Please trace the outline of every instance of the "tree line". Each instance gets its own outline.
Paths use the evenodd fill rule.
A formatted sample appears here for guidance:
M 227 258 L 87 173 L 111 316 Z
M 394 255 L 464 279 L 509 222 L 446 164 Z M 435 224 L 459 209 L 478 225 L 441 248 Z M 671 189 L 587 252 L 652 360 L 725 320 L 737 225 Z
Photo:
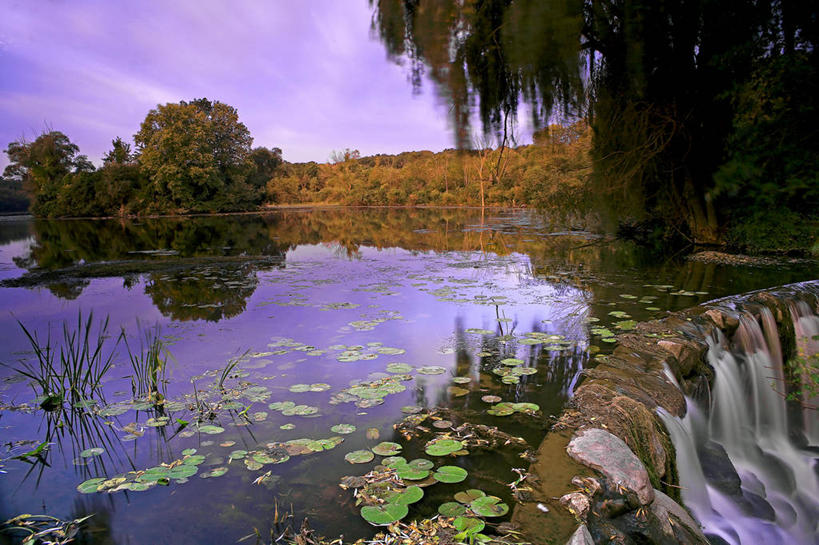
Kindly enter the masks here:
M 202 99 L 159 105 L 148 113 L 134 137 L 135 150 L 120 137 L 115 138 L 100 168 L 96 168 L 71 140 L 61 131 L 48 130 L 31 142 L 23 140 L 10 143 L 5 151 L 10 161 L 3 174 L 2 188 L 22 188 L 30 199 L 30 211 L 39 217 L 81 217 L 236 211 L 252 209 L 263 203 L 265 185 L 282 162 L 281 149 L 252 148 L 252 138 L 246 126 L 240 122 L 236 109 L 224 103 Z
M 97 169 L 65 134 L 50 129 L 31 142 L 13 141 L 6 150 L 9 160 L 0 188 L 15 193 L 18 210 L 24 201 L 22 190 L 30 197 L 30 212 L 42 217 L 85 217 L 218 212 L 253 210 L 268 204 L 321 203 L 351 205 L 446 205 L 559 207 L 581 201 L 589 179 L 591 134 L 585 121 L 566 126 L 554 125 L 535 134 L 535 145 L 515 147 L 493 146 L 479 141 L 473 150 L 424 151 L 362 157 L 356 149 L 333 152 L 328 163 L 286 163 L 279 148 L 252 147 L 252 137 L 233 107 L 220 102 L 201 99 L 161 105 L 149 112 L 134 137 L 136 149 L 118 136 Z

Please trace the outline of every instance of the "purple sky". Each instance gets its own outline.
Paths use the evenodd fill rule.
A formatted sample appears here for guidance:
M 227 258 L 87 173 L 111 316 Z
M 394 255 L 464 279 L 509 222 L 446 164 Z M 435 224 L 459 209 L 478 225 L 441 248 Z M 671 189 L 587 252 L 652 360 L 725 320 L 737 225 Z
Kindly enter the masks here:
M 366 0 L 150 0 L 128 1 L 96 0 L 0 0 L 0 149 L 23 136 L 31 140 L 47 126 L 65 133 L 96 163 L 118 135 L 130 141 L 150 108 L 162 103 L 206 97 L 233 105 L 254 137 L 254 145 L 281 147 L 286 161 L 327 161 L 332 150 L 355 147 L 364 155 L 426 149 L 439 150 L 453 146 L 445 105 L 440 104 L 430 83 L 425 82 L 421 96 L 413 96 L 405 68 L 388 61 L 383 47 L 370 33 L 371 12 Z M 0 153 L 0 169 L 8 162 L 4 153 Z

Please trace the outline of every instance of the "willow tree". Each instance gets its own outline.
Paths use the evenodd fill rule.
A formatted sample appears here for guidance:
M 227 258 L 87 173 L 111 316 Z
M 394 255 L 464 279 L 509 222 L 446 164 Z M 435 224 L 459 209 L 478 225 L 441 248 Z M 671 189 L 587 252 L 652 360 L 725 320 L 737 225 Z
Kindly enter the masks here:
M 699 242 L 719 242 L 729 211 L 719 200 L 729 202 L 732 197 L 715 185 L 714 176 L 731 153 L 730 142 L 740 111 L 738 92 L 776 58 L 793 57 L 808 66 L 816 66 L 817 15 L 813 9 L 795 0 L 530 0 L 373 0 L 373 26 L 396 62 L 409 61 L 416 87 L 426 72 L 442 97 L 451 102 L 451 118 L 458 147 L 469 147 L 472 112 L 476 110 L 485 134 L 503 136 L 525 102 L 536 125 L 545 126 L 556 118 L 587 118 L 594 129 L 595 191 L 631 222 L 662 217 L 669 226 L 684 226 L 683 234 Z M 808 88 L 816 83 L 815 68 L 806 81 Z M 808 145 L 816 145 L 809 133 L 801 135 Z M 814 105 L 815 95 L 806 99 Z

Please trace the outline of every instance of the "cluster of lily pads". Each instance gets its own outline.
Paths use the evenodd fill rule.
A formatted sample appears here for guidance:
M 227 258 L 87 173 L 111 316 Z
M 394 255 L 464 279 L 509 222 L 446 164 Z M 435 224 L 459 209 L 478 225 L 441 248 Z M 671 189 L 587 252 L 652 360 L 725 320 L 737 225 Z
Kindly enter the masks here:
M 402 392 L 406 390 L 406 386 L 401 382 L 412 380 L 413 376 L 406 374 L 398 374 L 367 382 L 359 382 L 333 395 L 329 402 L 331 404 L 335 404 L 353 402 L 360 408 L 367 408 L 382 404 L 386 396 Z
M 524 367 L 523 364 L 525 363 L 522 359 L 516 358 L 506 358 L 499 362 L 503 365 L 495 368 L 492 372 L 501 377 L 501 381 L 505 384 L 516 384 L 520 382 L 521 377 L 535 374 L 537 373 L 537 369 L 533 367 Z
M 316 416 L 319 410 L 318 407 L 302 404 L 297 404 L 292 401 L 277 401 L 268 405 L 268 408 L 275 411 L 279 411 L 284 416 L 302 416 L 307 417 Z
M 533 414 L 540 410 L 539 404 L 529 403 L 524 402 L 520 403 L 505 402 L 501 402 L 494 405 L 489 409 L 487 411 L 488 414 L 495 416 L 509 416 L 515 413 Z
M 172 481 L 180 484 L 186 482 L 191 477 L 199 472 L 199 467 L 205 460 L 206 456 L 197 454 L 195 449 L 187 449 L 182 453 L 183 457 L 166 464 L 163 464 L 138 471 L 131 471 L 111 477 L 101 477 L 89 479 L 79 484 L 76 489 L 81 493 L 88 494 L 98 492 L 106 492 L 111 493 L 124 490 L 137 492 L 147 490 L 157 485 L 168 485 Z M 218 477 L 227 472 L 227 467 L 218 467 L 200 474 L 201 478 Z

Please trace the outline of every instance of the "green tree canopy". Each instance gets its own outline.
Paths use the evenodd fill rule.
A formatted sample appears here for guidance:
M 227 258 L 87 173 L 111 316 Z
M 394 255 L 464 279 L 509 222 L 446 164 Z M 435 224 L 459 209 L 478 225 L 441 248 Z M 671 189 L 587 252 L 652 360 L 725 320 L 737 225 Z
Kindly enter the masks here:
M 42 134 L 31 143 L 21 140 L 10 143 L 5 151 L 11 163 L 4 169 L 4 178 L 22 183 L 24 187 L 33 197 L 32 210 L 35 214 L 51 215 L 56 205 L 58 195 L 67 176 L 72 173 L 90 172 L 95 169 L 85 155 L 79 155 L 79 148 L 64 133 L 57 131 L 49 131 Z
M 218 101 L 212 102 L 204 98 L 191 101 L 161 105 L 149 112 L 135 136 L 139 160 L 149 179 L 159 207 L 171 210 L 188 211 L 230 210 L 246 207 L 253 197 L 246 181 L 251 165 L 248 160 L 252 138 L 246 126 L 240 122 L 235 108 Z

